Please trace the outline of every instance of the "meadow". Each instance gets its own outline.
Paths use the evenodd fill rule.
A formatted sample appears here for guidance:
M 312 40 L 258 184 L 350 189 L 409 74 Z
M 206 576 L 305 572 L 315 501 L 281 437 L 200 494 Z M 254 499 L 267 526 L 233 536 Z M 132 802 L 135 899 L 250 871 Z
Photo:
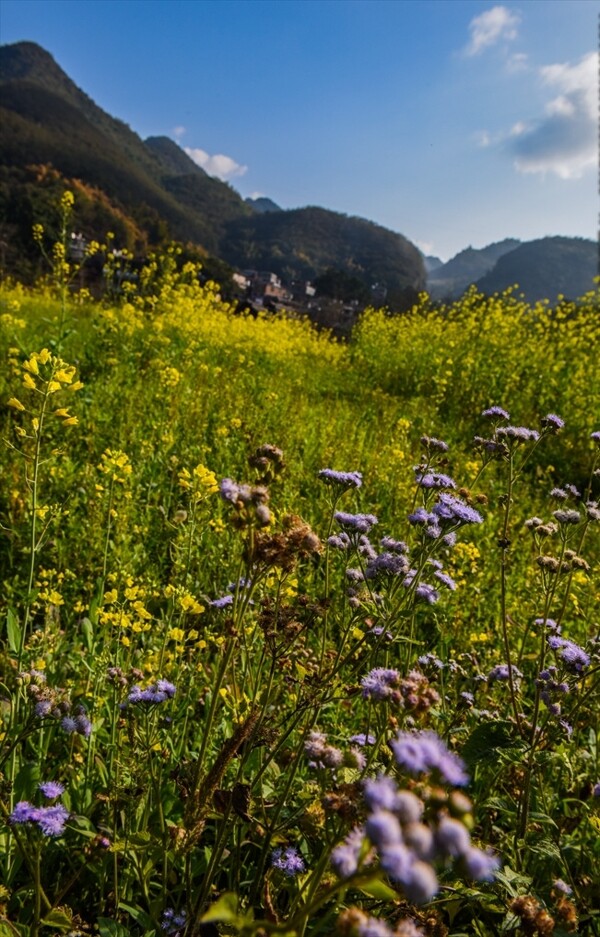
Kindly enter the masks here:
M 0 701 L 0 935 L 99 934 L 103 937 L 246 935 L 377 937 L 600 934 L 600 590 L 597 573 L 600 556 L 600 292 L 573 303 L 526 305 L 515 290 L 489 299 L 472 291 L 453 305 L 433 307 L 426 296 L 405 316 L 367 309 L 347 344 L 287 315 L 240 316 L 172 250 L 151 259 L 138 280 L 97 300 L 72 289 L 75 274 L 59 242 L 48 248 L 53 275 L 35 290 L 6 282 L 0 290 L 0 419 L 2 423 Z

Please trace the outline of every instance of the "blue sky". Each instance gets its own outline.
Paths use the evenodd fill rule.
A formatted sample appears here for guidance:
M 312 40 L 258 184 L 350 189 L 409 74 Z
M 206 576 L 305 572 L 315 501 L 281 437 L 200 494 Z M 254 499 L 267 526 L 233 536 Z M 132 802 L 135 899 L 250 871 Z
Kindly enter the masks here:
M 596 238 L 598 223 L 598 32 L 600 0 L 507 0 L 495 3 L 481 0 L 166 0 L 0 0 L 0 37 L 2 44 L 31 39 L 46 48 L 73 80 L 105 110 L 129 124 L 140 136 L 169 135 L 211 173 L 227 180 L 244 196 L 266 194 L 284 208 L 317 205 L 370 219 L 404 234 L 426 251 L 447 259 L 469 244 L 477 248 L 509 236 L 526 240 L 556 234 Z

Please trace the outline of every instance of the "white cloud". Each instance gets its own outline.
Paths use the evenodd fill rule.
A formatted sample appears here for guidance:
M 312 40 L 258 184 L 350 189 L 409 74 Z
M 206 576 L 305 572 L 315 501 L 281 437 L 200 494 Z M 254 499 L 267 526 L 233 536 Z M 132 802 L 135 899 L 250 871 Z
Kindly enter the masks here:
M 597 166 L 597 93 L 598 53 L 588 53 L 576 64 L 562 63 L 542 67 L 538 72 L 543 84 L 558 93 L 547 103 L 542 117 L 532 121 L 520 121 L 512 128 L 510 148 L 515 159 L 515 168 L 522 173 L 553 173 L 564 179 L 579 178 L 585 170 Z
M 506 68 L 509 73 L 515 73 L 529 70 L 528 55 L 525 53 L 514 53 L 508 57 L 506 64 Z
M 178 125 L 173 128 L 172 133 L 176 140 L 178 140 L 186 133 L 186 129 L 183 125 Z
M 230 157 L 223 154 L 210 155 L 205 151 L 199 148 L 184 147 L 184 149 L 187 155 L 210 175 L 226 181 L 236 177 L 243 176 L 247 171 L 248 167 L 240 164 Z
M 486 130 L 479 130 L 481 131 L 476 131 L 473 135 L 476 145 L 481 148 L 485 148 L 489 147 L 492 143 L 492 139 L 490 133 Z
M 473 18 L 469 24 L 469 30 L 471 37 L 470 41 L 465 50 L 466 55 L 473 56 L 480 54 L 483 50 L 501 41 L 513 41 L 517 36 L 517 28 L 520 22 L 520 15 L 503 6 L 494 6 L 494 7 Z
M 413 243 L 415 244 L 424 255 L 432 255 L 434 248 L 434 242 L 425 241 L 414 239 Z

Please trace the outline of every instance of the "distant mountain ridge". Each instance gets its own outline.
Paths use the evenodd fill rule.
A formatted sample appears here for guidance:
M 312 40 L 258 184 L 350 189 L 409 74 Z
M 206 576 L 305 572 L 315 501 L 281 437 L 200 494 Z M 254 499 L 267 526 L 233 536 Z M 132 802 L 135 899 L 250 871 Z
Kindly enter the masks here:
M 428 274 L 427 285 L 431 295 L 435 298 L 458 297 L 470 285 L 475 283 L 492 268 L 499 258 L 519 245 L 520 241 L 516 239 L 506 239 L 481 249 L 476 249 L 469 247 L 460 252 L 444 264 L 438 266 Z
M 398 297 L 424 288 L 425 272 L 420 252 L 401 235 L 370 222 L 326 210 L 298 209 L 283 211 L 269 199 L 245 200 L 229 185 L 208 175 L 173 141 L 165 137 L 151 137 L 144 142 L 127 125 L 105 113 L 64 73 L 49 53 L 31 41 L 0 47 L 0 118 L 4 130 L 0 139 L 0 237 L 7 245 L 7 267 L 20 263 L 28 253 L 32 265 L 31 222 L 51 218 L 51 189 L 63 184 L 76 184 L 84 197 L 78 200 L 77 223 L 88 237 L 103 238 L 107 224 L 138 253 L 169 238 L 193 245 L 236 266 L 258 267 L 284 273 L 289 278 L 314 278 L 331 264 L 362 278 L 367 286 L 383 280 Z M 306 227 L 307 212 L 318 216 L 320 233 Z
M 559 296 L 574 300 L 593 288 L 594 277 L 599 275 L 598 245 L 589 239 L 554 236 L 523 243 L 513 250 L 502 255 L 491 270 L 476 282 L 476 287 L 487 294 L 503 291 L 516 283 L 528 303 L 547 299 L 553 304 Z

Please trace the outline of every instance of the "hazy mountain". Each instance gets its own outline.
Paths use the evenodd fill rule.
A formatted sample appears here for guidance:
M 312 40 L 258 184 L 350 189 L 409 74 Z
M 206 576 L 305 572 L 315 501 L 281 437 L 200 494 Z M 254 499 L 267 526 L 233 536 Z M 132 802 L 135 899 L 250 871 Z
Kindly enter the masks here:
M 443 266 L 444 262 L 439 258 L 435 256 L 424 255 L 424 264 L 426 272 L 428 276 L 435 270 L 442 266 Z
M 256 213 L 277 212 L 282 211 L 282 209 L 273 201 L 269 198 L 264 196 L 255 198 L 247 197 L 245 200 L 246 204 L 253 209 Z
M 493 269 L 478 281 L 476 285 L 482 291 L 488 294 L 502 291 L 517 283 L 519 287 L 518 293 L 523 293 L 528 302 L 546 299 L 554 302 L 559 294 L 568 299 L 576 299 L 593 288 L 593 278 L 599 274 L 598 244 L 590 240 L 555 236 L 524 243 L 499 258 Z
M 476 249 L 469 247 L 462 251 L 446 263 L 439 266 L 428 274 L 427 285 L 428 290 L 433 297 L 441 299 L 459 297 L 471 285 L 475 283 L 483 276 L 492 269 L 499 258 L 519 245 L 520 241 L 516 239 L 506 239 L 481 249 Z
M 109 228 L 138 252 L 170 239 L 191 243 L 239 267 L 260 267 L 291 278 L 312 277 L 332 266 L 348 271 L 368 285 L 384 280 L 390 297 L 401 296 L 403 290 L 420 289 L 425 284 L 422 256 L 405 237 L 366 221 L 317 208 L 283 211 L 267 198 L 245 202 L 231 186 L 205 174 L 176 143 L 164 137 L 152 137 L 144 142 L 125 124 L 107 114 L 70 80 L 47 51 L 29 41 L 0 47 L 0 238 L 9 247 L 4 253 L 7 271 L 33 276 L 35 264 L 30 225 L 37 220 L 52 228 L 57 194 L 66 184 L 77 190 L 75 224 L 86 236 L 102 239 Z

